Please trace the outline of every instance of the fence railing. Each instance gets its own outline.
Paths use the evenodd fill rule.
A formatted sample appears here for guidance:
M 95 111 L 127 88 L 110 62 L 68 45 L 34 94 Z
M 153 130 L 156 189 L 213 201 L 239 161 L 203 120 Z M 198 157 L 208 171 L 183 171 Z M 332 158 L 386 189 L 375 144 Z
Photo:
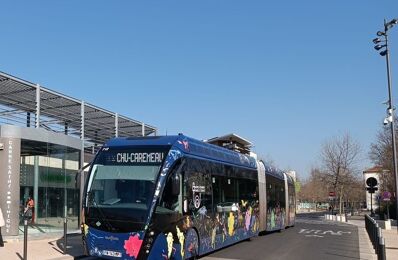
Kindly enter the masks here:
M 379 260 L 386 260 L 385 239 L 383 238 L 381 229 L 375 220 L 368 215 L 365 215 L 365 227 L 372 243 Z

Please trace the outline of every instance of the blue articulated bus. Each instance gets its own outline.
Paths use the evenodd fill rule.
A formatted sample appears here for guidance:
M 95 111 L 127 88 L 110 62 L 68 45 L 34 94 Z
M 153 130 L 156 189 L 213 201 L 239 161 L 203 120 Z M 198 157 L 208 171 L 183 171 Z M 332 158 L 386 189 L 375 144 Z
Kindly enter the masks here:
M 294 225 L 295 203 L 294 186 L 286 174 L 266 166 L 253 158 L 224 148 L 202 142 L 182 135 L 133 138 L 116 138 L 109 141 L 98 152 L 91 166 L 85 186 L 82 216 L 82 229 L 84 246 L 87 254 L 108 259 L 191 259 L 257 235 L 262 231 L 275 231 Z

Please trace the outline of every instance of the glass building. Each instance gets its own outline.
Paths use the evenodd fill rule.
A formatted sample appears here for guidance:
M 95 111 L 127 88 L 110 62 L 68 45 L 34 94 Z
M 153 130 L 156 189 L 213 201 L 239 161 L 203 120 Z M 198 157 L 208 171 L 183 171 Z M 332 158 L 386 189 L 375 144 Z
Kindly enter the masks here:
M 62 231 L 65 217 L 68 221 L 68 232 L 79 231 L 82 190 L 85 176 L 81 168 L 92 160 L 96 152 L 106 140 L 115 137 L 156 135 L 157 128 L 93 105 L 64 95 L 30 82 L 0 72 L 0 205 L 7 225 L 1 229 L 4 236 L 17 236 L 22 232 L 23 216 L 29 197 L 34 199 L 33 221 L 29 232 L 44 233 Z

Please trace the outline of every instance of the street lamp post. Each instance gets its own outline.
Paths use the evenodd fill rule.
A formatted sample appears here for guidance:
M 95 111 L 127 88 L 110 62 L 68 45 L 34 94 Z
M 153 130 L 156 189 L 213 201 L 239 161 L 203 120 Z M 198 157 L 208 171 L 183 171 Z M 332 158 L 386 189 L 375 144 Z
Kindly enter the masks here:
M 373 39 L 373 43 L 376 44 L 374 48 L 378 51 L 383 49 L 380 53 L 381 56 L 385 56 L 386 58 L 387 71 L 388 87 L 389 98 L 388 103 L 389 107 L 388 108 L 388 117 L 384 121 L 386 124 L 390 123 L 391 132 L 392 138 L 392 146 L 393 150 L 392 152 L 393 162 L 393 166 L 395 185 L 396 212 L 396 217 L 398 220 L 398 201 L 397 197 L 398 189 L 397 164 L 396 157 L 396 149 L 394 119 L 394 110 L 392 96 L 391 78 L 390 71 L 390 66 L 388 44 L 388 30 L 392 28 L 396 24 L 398 24 L 398 19 L 394 19 L 389 22 L 384 21 L 384 31 L 378 31 L 376 36 L 384 37 L 384 41 L 379 38 Z M 381 45 L 379 43 L 385 43 Z M 397 227 L 397 233 L 398 231 L 398 225 Z

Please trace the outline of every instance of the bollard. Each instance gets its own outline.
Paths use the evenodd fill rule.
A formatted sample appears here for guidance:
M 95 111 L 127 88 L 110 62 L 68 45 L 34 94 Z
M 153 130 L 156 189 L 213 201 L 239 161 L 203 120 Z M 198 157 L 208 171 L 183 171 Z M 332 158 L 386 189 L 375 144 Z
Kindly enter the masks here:
M 378 260 L 386 260 L 385 242 L 384 238 L 381 238 L 380 241 L 379 247 Z
M 23 258 L 25 260 L 27 260 L 27 244 L 28 228 L 28 221 L 26 218 L 24 221 L 24 241 Z
M 64 241 L 63 250 L 63 254 L 66 254 L 67 252 L 67 218 L 64 218 Z

